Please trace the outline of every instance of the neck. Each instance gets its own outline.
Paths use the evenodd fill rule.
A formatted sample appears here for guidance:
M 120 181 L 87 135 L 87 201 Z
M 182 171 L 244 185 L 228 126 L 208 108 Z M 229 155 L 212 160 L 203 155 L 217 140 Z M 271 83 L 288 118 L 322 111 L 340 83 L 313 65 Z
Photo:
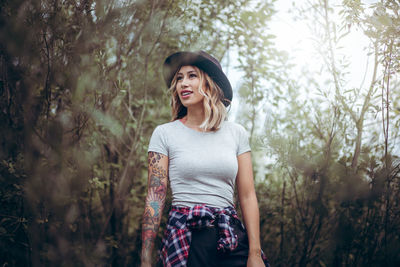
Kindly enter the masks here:
M 205 117 L 204 113 L 204 109 L 202 107 L 200 108 L 188 108 L 187 111 L 186 120 L 186 124 L 193 126 L 198 126 L 204 121 Z

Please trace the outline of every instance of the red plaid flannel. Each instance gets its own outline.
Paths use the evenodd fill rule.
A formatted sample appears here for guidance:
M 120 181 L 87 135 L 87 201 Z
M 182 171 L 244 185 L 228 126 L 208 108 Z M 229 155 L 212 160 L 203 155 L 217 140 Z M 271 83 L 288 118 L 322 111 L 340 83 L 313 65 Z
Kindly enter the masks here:
M 224 251 L 234 250 L 238 244 L 238 240 L 237 236 L 230 225 L 230 220 L 232 217 L 240 221 L 234 208 L 230 207 L 221 209 L 217 208 L 209 207 L 205 205 L 197 205 L 191 208 L 187 207 L 179 207 L 173 206 L 169 214 L 169 219 L 164 237 L 162 243 L 160 254 L 160 258 L 163 265 L 167 267 L 180 266 L 186 266 L 191 242 L 191 229 L 195 229 L 207 227 L 217 224 L 218 226 L 220 237 L 217 244 L 217 249 Z

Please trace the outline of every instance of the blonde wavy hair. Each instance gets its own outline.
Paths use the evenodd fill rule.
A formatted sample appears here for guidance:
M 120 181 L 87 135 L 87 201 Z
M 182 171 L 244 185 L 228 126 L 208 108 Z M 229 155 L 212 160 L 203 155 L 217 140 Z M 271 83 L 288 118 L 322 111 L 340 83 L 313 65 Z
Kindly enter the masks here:
M 207 131 L 216 131 L 220 128 L 221 124 L 226 118 L 227 111 L 225 106 L 223 102 L 229 101 L 224 96 L 222 89 L 210 78 L 208 74 L 195 66 L 192 66 L 196 71 L 198 73 L 200 82 L 199 93 L 204 96 L 203 103 L 204 111 L 205 115 L 205 119 L 200 126 L 200 129 Z M 175 74 L 172 80 L 171 85 L 169 89 L 172 95 L 171 103 L 172 111 L 172 121 L 183 118 L 187 113 L 187 109 L 181 102 L 178 94 L 176 89 L 177 79 L 178 70 Z M 205 88 L 202 88 L 203 82 L 205 79 Z

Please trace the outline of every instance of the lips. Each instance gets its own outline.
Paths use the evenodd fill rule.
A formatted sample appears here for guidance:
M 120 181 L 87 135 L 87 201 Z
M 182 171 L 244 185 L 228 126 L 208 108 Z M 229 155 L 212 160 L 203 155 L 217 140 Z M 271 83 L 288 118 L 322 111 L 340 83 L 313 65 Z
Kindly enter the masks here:
M 181 97 L 185 99 L 186 98 L 190 97 L 191 94 L 193 94 L 193 92 L 189 90 L 182 90 L 181 93 Z

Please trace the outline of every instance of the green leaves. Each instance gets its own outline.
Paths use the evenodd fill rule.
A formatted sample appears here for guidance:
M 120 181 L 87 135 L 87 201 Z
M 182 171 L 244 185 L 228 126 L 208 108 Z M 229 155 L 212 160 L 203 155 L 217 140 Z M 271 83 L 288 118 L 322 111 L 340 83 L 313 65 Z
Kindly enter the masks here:
M 258 184 L 257 193 L 263 198 L 260 205 L 262 210 L 276 209 L 278 213 L 261 214 L 261 221 L 269 221 L 266 241 L 267 247 L 271 247 L 275 263 L 282 266 L 295 265 L 333 265 L 337 264 L 372 265 L 386 262 L 397 263 L 397 256 L 381 257 L 383 249 L 388 256 L 394 244 L 398 244 L 397 237 L 400 229 L 395 223 L 399 218 L 393 214 L 400 193 L 394 181 L 399 181 L 399 175 L 388 175 L 385 165 L 397 170 L 398 163 L 392 164 L 391 153 L 399 154 L 395 146 L 398 139 L 398 120 L 390 122 L 398 117 L 396 111 L 390 107 L 388 114 L 384 116 L 391 133 L 386 146 L 383 140 L 382 113 L 392 98 L 397 99 L 398 93 L 390 81 L 397 78 L 397 65 L 392 64 L 397 56 L 392 45 L 400 39 L 391 35 L 399 14 L 397 1 L 384 1 L 372 6 L 363 5 L 360 1 L 344 1 L 343 11 L 338 12 L 344 21 L 336 20 L 337 7 L 330 9 L 331 1 L 313 1 L 303 7 L 296 2 L 299 14 L 298 19 L 309 20 L 315 34 L 314 40 L 320 53 L 320 73 L 312 72 L 307 68 L 299 75 L 284 75 L 286 84 L 277 79 L 278 85 L 268 90 L 267 113 L 264 129 L 261 134 L 264 146 L 257 158 L 263 158 L 262 163 L 258 162 L 264 181 Z M 373 51 L 375 71 L 366 72 L 364 79 L 372 81 L 368 86 L 352 87 L 347 84 L 349 66 L 347 58 L 336 55 L 346 53 L 341 44 L 355 28 L 363 29 L 370 38 Z M 243 83 L 242 94 L 247 102 L 250 97 L 248 83 Z M 384 234 L 391 245 L 385 248 Z M 383 223 L 391 224 L 390 229 L 382 227 Z M 371 239 L 375 239 L 375 247 L 371 247 Z M 384 74 L 376 69 L 387 69 Z M 390 152 L 385 156 L 385 145 Z
M 109 115 L 101 112 L 97 110 L 94 110 L 92 114 L 94 121 L 98 127 L 99 126 L 101 127 L 98 129 L 103 129 L 110 132 L 113 135 L 117 138 L 121 138 L 121 137 L 123 133 L 123 129 L 119 122 L 113 118 Z
M 31 265 L 134 265 L 139 262 L 140 238 L 140 222 L 147 181 L 147 144 L 154 127 L 170 120 L 170 98 L 162 77 L 161 68 L 165 56 L 178 50 L 201 49 L 210 52 L 226 64 L 237 63 L 242 74 L 235 100 L 239 102 L 240 110 L 237 120 L 248 128 L 251 135 L 257 176 L 263 246 L 274 265 L 290 266 L 297 265 L 377 265 L 382 262 L 377 251 L 384 251 L 382 236 L 386 236 L 387 244 L 397 248 L 398 220 L 398 156 L 388 161 L 391 177 L 383 167 L 383 148 L 379 121 L 383 107 L 389 106 L 389 153 L 394 151 L 400 123 L 398 91 L 394 90 L 399 72 L 399 4 L 395 1 L 383 0 L 370 7 L 361 1 L 344 1 L 337 16 L 327 24 L 333 47 L 337 50 L 352 29 L 361 29 L 378 49 L 378 71 L 365 117 L 359 116 L 363 108 L 359 103 L 369 95 L 358 88 L 345 86 L 349 66 L 346 58 L 335 59 L 325 50 L 330 36 L 320 28 L 325 23 L 323 19 L 311 19 L 310 23 L 322 34 L 314 38 L 323 57 L 319 71 L 313 74 L 308 67 L 294 76 L 290 70 L 295 67 L 288 54 L 281 51 L 275 45 L 269 22 L 275 14 L 274 1 L 209 1 L 129 1 L 61 1 L 17 0 L 0 3 L 1 39 L 0 127 L 0 202 L 1 264 L 22 266 Z M 298 11 L 309 19 L 324 13 L 324 1 L 311 1 L 309 10 Z M 360 156 L 355 169 L 351 166 L 355 152 L 357 127 L 363 130 L 360 146 Z M 381 103 L 380 93 L 383 85 L 389 84 L 390 97 Z M 293 9 L 301 8 L 302 3 L 293 1 Z M 369 240 L 376 240 L 376 250 L 369 245 Z M 327 6 L 329 16 L 338 9 Z M 391 232 L 381 227 L 387 223 Z M 164 221 L 169 210 L 164 209 Z M 329 63 L 333 59 L 336 69 Z M 380 69 L 386 69 L 384 77 Z

